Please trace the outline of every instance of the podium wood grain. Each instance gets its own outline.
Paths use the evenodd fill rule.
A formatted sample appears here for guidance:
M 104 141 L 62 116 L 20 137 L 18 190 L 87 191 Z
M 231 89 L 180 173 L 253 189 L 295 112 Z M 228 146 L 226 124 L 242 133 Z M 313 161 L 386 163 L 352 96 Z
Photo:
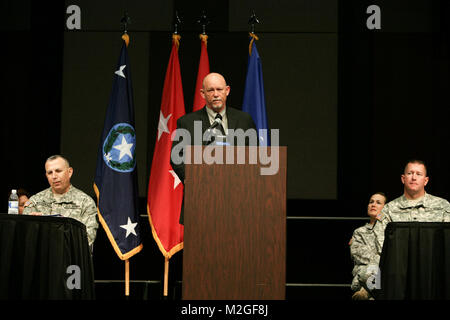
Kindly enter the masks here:
M 185 224 L 183 263 L 183 299 L 256 299 L 285 299 L 286 199 L 286 147 L 279 147 L 279 172 L 275 175 L 260 175 L 260 164 L 194 164 L 186 165 L 184 226 Z M 244 148 L 247 155 L 250 147 L 236 147 L 234 151 Z

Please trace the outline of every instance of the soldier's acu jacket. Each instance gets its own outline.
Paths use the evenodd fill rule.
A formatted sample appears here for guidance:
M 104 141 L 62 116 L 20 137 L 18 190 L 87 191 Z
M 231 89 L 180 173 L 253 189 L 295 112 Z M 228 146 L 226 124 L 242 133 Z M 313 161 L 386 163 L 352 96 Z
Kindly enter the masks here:
M 98 226 L 96 218 L 97 210 L 95 203 L 91 197 L 80 190 L 71 185 L 68 192 L 66 192 L 58 201 L 54 196 L 51 188 L 46 189 L 38 193 L 30 198 L 24 210 L 23 214 L 29 214 L 33 212 L 40 212 L 45 215 L 55 214 L 59 214 L 65 217 L 73 218 L 83 223 L 86 227 L 87 234 L 89 245 L 92 245 L 95 239 Z
M 389 222 L 450 222 L 450 203 L 445 199 L 425 193 L 424 197 L 418 201 L 410 201 L 403 195 L 386 204 L 381 212 L 381 215 L 374 228 L 374 232 L 376 240 L 376 246 L 378 255 L 380 256 L 384 240 L 384 234 L 386 227 Z
M 361 283 L 365 273 L 368 265 L 376 258 L 377 252 L 375 241 L 375 236 L 373 232 L 373 224 L 368 223 L 354 230 L 350 244 L 350 251 L 351 257 L 354 263 L 354 267 L 352 272 L 353 278 L 351 289 L 355 291 L 359 290 L 361 287 Z
M 355 263 L 353 272 L 354 278 L 352 284 L 352 289 L 357 287 L 358 283 L 367 288 L 366 286 L 369 278 L 374 277 L 375 267 L 378 268 L 384 240 L 384 235 L 387 224 L 391 222 L 450 222 L 450 203 L 445 199 L 425 193 L 424 197 L 417 201 L 410 201 L 403 195 L 386 204 L 382 210 L 380 216 L 376 222 L 372 229 L 368 227 L 359 235 L 353 237 L 352 243 L 357 248 L 353 248 L 352 257 L 356 257 L 360 264 Z

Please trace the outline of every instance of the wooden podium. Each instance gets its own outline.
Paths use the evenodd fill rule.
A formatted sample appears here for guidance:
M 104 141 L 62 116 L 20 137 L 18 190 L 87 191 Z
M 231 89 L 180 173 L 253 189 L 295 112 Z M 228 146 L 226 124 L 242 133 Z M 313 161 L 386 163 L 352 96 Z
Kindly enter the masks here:
M 246 300 L 285 299 L 286 228 L 286 147 L 269 147 L 265 149 L 269 155 L 278 153 L 279 157 L 271 160 L 278 161 L 278 171 L 272 175 L 261 175 L 261 168 L 268 167 L 266 159 L 251 162 L 250 158 L 261 151 L 258 147 L 222 147 L 224 164 L 199 163 L 198 152 L 208 153 L 206 147 L 189 147 L 191 152 L 187 152 L 192 163 L 195 151 L 192 150 L 197 148 L 197 164 L 189 164 L 185 166 L 184 238 L 182 298 L 186 300 L 208 299 L 217 300 Z M 225 159 L 231 149 L 234 155 L 234 164 L 226 164 Z M 236 164 L 239 152 L 245 152 L 245 164 Z

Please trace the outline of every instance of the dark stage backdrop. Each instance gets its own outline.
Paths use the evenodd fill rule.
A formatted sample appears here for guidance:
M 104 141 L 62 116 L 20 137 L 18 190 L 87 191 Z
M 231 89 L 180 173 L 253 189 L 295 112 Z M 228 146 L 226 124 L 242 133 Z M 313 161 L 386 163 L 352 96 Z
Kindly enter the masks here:
M 384 191 L 390 200 L 399 196 L 403 191 L 400 179 L 406 160 L 413 158 L 423 159 L 428 165 L 430 181 L 426 188 L 428 192 L 448 199 L 450 195 L 449 173 L 449 154 L 448 143 L 450 130 L 448 125 L 450 100 L 447 93 L 449 86 L 449 27 L 446 15 L 449 9 L 448 1 L 375 1 L 382 9 L 382 30 L 369 31 L 360 15 L 373 2 L 365 1 L 342 1 L 340 6 L 339 59 L 339 178 L 338 197 L 344 211 L 355 213 L 355 203 L 363 204 L 370 193 L 379 190 Z
M 410 0 L 378 1 L 345 0 L 295 1 L 228 0 L 219 2 L 205 1 L 65 1 L 58 4 L 23 0 L 0 3 L 2 40 L 1 54 L 2 68 L 0 93 L 2 142 L 2 211 L 6 210 L 8 190 L 20 186 L 36 193 L 47 186 L 43 170 L 43 162 L 50 154 L 63 153 L 70 159 L 74 169 L 73 183 L 93 196 L 92 184 L 99 140 L 121 43 L 121 17 L 126 9 L 131 18 L 129 55 L 133 80 L 138 148 L 139 188 L 142 213 L 146 213 L 145 201 L 159 114 L 163 82 L 170 52 L 173 12 L 177 9 L 182 19 L 180 56 L 186 111 L 190 112 L 200 50 L 198 36 L 201 28 L 195 23 L 204 8 L 212 22 L 207 27 L 211 70 L 223 73 L 231 86 L 229 105 L 240 108 L 243 95 L 248 49 L 248 19 L 253 8 L 261 21 L 256 27 L 258 49 L 262 60 L 269 127 L 280 130 L 280 144 L 288 146 L 288 216 L 364 217 L 368 198 L 373 191 L 384 191 L 391 200 L 402 193 L 400 178 L 406 158 L 423 158 L 428 164 L 430 179 L 427 189 L 430 193 L 446 198 L 450 198 L 449 133 L 449 33 L 447 1 Z M 346 244 L 358 223 L 312 222 L 288 219 L 287 282 L 324 281 L 349 284 L 351 267 Z M 163 263 L 152 264 L 150 257 L 160 256 L 148 226 L 143 232 L 146 240 L 144 253 L 137 255 L 132 265 L 132 274 L 141 279 L 158 278 Z M 123 268 L 99 228 L 96 279 L 122 278 Z M 66 7 L 73 4 L 81 8 L 81 30 L 66 29 Z M 368 6 L 373 4 L 381 7 L 381 30 L 367 30 Z M 338 267 L 328 279 L 323 278 L 330 260 Z M 317 237 L 317 230 L 321 230 L 322 238 L 306 249 L 301 245 Z M 182 253 L 172 259 L 179 269 Z M 330 241 L 338 247 L 330 251 Z M 178 268 L 173 279 L 180 279 Z
M 297 26 L 293 17 L 288 17 L 290 25 L 281 26 L 269 20 L 275 15 L 281 17 L 286 10 L 286 6 L 254 8 L 261 16 L 261 25 L 255 28 L 260 39 L 257 43 L 263 65 L 265 91 L 269 126 L 280 130 L 280 144 L 289 146 L 289 166 L 288 197 L 304 199 L 337 199 L 337 62 L 338 45 L 337 30 L 337 7 L 335 2 L 328 1 L 327 15 L 322 18 L 320 9 L 308 11 L 312 22 L 307 24 L 301 19 Z M 107 5 L 109 16 L 96 20 L 97 15 L 104 15 L 105 7 L 87 2 L 81 4 L 83 19 L 82 32 L 64 31 L 64 51 L 61 132 L 61 151 L 71 159 L 78 173 L 74 175 L 73 182 L 85 190 L 91 189 L 92 177 L 95 167 L 99 133 L 103 124 L 103 119 L 111 88 L 112 78 L 121 42 L 119 21 L 124 7 L 118 4 Z M 140 196 L 146 197 L 154 144 L 157 132 L 163 83 L 171 47 L 171 36 L 172 6 L 161 8 L 153 8 L 154 4 L 132 1 L 126 4 L 132 20 L 129 30 L 131 41 L 129 51 L 135 99 Z M 211 70 L 224 74 L 231 87 L 228 105 L 241 108 L 246 73 L 249 39 L 247 22 L 253 4 L 240 6 L 238 2 L 231 1 L 207 6 L 207 12 L 212 22 L 208 26 L 208 50 Z M 186 112 L 191 111 L 200 50 L 199 34 L 201 27 L 195 23 L 202 11 L 202 5 L 194 3 L 181 1 L 175 3 L 184 22 L 179 29 L 181 40 L 179 52 L 185 99 Z M 328 10 L 334 10 L 335 14 L 329 14 Z M 267 15 L 267 26 L 263 21 Z
M 0 30 L 4 36 L 1 47 L 2 72 L 0 72 L 1 140 L 3 147 L 1 153 L 1 203 L 0 212 L 6 212 L 7 208 L 8 195 L 11 189 L 23 187 L 32 192 L 40 191 L 48 185 L 45 178 L 43 164 L 48 156 L 60 152 L 62 79 L 63 49 L 65 14 L 65 8 L 63 3 L 50 4 L 27 1 L 0 1 L 0 11 L 4 15 L 4 19 L 0 19 Z

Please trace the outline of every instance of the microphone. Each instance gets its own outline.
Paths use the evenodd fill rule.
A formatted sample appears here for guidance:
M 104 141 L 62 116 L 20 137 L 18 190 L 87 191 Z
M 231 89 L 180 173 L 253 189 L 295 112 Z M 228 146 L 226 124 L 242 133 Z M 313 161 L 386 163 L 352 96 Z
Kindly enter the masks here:
M 222 116 L 219 114 L 217 114 L 214 121 L 208 129 L 209 130 L 207 131 L 212 130 L 217 127 L 221 125 L 222 125 Z
M 219 145 L 223 145 L 228 144 L 226 141 L 226 135 L 224 131 L 222 119 L 222 117 L 220 114 L 216 114 L 215 118 L 213 122 L 207 130 L 207 137 L 206 141 L 209 141 L 208 145 L 212 143 Z M 213 139 L 214 136 L 214 141 Z

